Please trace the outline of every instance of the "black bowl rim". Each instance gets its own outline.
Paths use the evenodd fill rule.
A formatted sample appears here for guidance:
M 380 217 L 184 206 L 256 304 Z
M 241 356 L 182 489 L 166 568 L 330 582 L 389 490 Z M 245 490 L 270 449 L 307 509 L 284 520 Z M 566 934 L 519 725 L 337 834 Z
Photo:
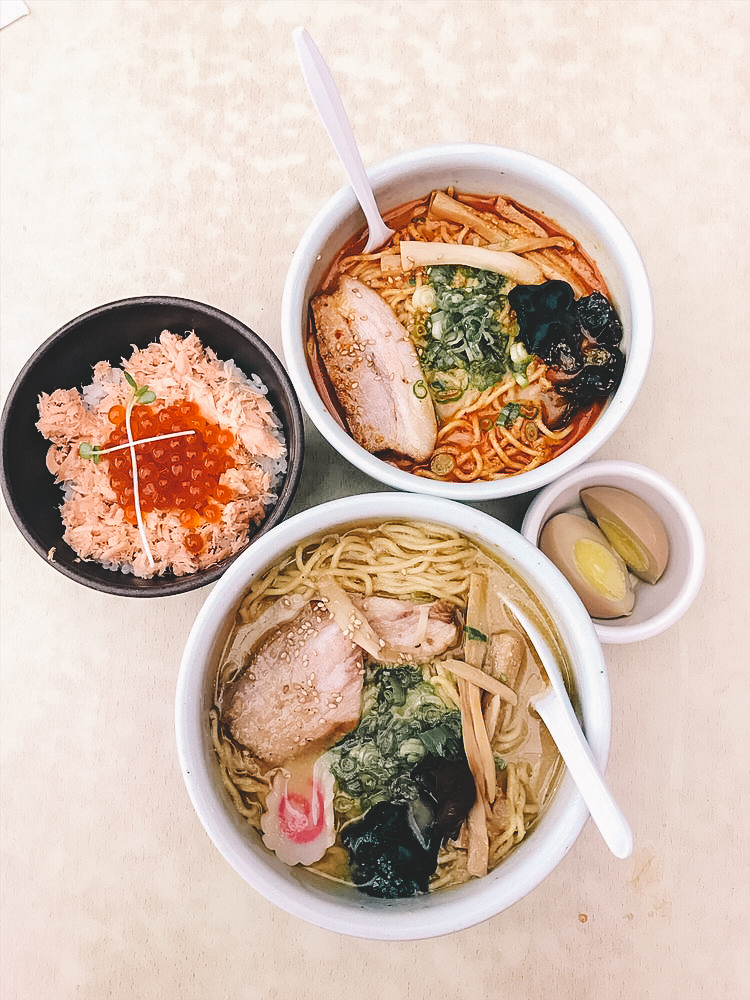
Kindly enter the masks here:
M 231 315 L 213 306 L 190 298 L 160 295 L 141 295 L 113 300 L 90 309 L 67 322 L 48 337 L 30 356 L 16 377 L 7 395 L 0 418 L 0 487 L 10 514 L 20 532 L 36 553 L 58 572 L 77 583 L 98 591 L 116 596 L 148 598 L 168 596 L 185 593 L 207 586 L 221 577 L 228 567 L 253 541 L 284 518 L 295 496 L 301 476 L 304 452 L 304 419 L 296 391 L 281 361 L 273 350 L 256 332 Z M 85 570 L 88 561 L 80 560 L 81 572 L 49 557 L 27 526 L 23 512 L 16 503 L 14 494 L 5 466 L 5 446 L 7 425 L 15 403 L 25 387 L 29 375 L 50 350 L 65 336 L 90 319 L 124 308 L 166 306 L 190 309 L 224 323 L 248 342 L 263 356 L 279 383 L 280 390 L 289 402 L 290 425 L 287 431 L 287 468 L 277 501 L 254 535 L 239 552 L 204 570 L 178 577 L 156 577 L 144 579 L 112 570 L 112 582 L 87 577 Z

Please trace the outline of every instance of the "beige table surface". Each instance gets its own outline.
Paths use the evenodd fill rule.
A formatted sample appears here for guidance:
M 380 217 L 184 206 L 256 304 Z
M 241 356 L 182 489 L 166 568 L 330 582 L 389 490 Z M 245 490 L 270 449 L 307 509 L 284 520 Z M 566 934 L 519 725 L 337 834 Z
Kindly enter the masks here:
M 31 351 L 66 321 L 100 303 L 145 292 L 195 297 L 241 318 L 280 352 L 279 315 L 283 281 L 295 244 L 319 206 L 344 183 L 343 173 L 309 99 L 294 54 L 290 31 L 304 23 L 323 50 L 341 87 L 367 164 L 416 146 L 445 141 L 479 141 L 516 147 L 550 159 L 591 185 L 621 217 L 642 251 L 653 286 L 657 317 L 654 363 L 628 422 L 599 453 L 658 468 L 689 497 L 705 529 L 709 557 L 703 590 L 685 618 L 664 635 L 631 647 L 606 648 L 615 719 L 608 778 L 633 826 L 636 850 L 627 862 L 613 859 L 590 822 L 562 864 L 534 893 L 487 923 L 438 940 L 387 944 L 336 936 L 279 912 L 243 883 L 211 845 L 192 810 L 178 769 L 173 732 L 173 696 L 182 646 L 206 592 L 154 601 L 119 600 L 75 586 L 31 552 L 2 506 L 2 1000 L 290 998 L 495 998 L 736 1000 L 750 995 L 748 947 L 748 509 L 749 279 L 748 2 L 392 2 L 233 2 L 221 0 L 28 0 L 29 14 L 2 30 L 2 236 L 1 309 L 3 398 Z M 310 428 L 309 456 L 296 509 L 374 484 L 344 464 Z M 486 506 L 517 527 L 524 504 Z

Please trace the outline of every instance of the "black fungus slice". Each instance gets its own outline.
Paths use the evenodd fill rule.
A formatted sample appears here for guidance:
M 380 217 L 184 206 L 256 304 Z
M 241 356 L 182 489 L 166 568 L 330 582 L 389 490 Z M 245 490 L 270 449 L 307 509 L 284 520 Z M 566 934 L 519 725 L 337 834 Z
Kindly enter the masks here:
M 517 285 L 508 292 L 508 300 L 516 315 L 519 326 L 519 336 L 530 353 L 535 354 L 547 363 L 568 372 L 576 371 L 582 365 L 581 348 L 581 327 L 577 316 L 573 289 L 568 283 L 560 280 L 551 280 L 538 285 Z
M 476 797 L 476 785 L 465 755 L 458 759 L 452 760 L 434 755 L 428 755 L 412 770 L 412 776 L 421 796 L 430 806 L 434 814 L 434 824 L 440 834 L 442 840 L 456 838 L 464 821 L 467 817 Z
M 509 291 L 508 299 L 516 314 L 519 328 L 519 337 L 529 352 L 537 355 L 549 365 L 548 377 L 555 390 L 569 400 L 573 409 L 579 409 L 612 394 L 621 381 L 626 360 L 619 346 L 623 332 L 619 316 L 604 295 L 598 291 L 576 301 L 571 287 L 566 281 L 554 280 L 531 286 L 518 285 Z
M 615 347 L 620 344 L 623 334 L 622 324 L 618 315 L 608 300 L 601 292 L 595 291 L 590 295 L 579 300 L 576 306 L 578 316 L 584 336 L 595 344 L 607 347 Z
M 441 839 L 437 828 L 428 823 L 426 827 L 418 822 L 411 801 L 377 802 L 361 817 L 344 827 L 341 832 L 342 843 L 348 852 L 353 883 L 363 892 L 374 897 L 389 899 L 410 897 L 428 891 L 429 881 L 437 866 L 437 857 Z
M 553 383 L 558 392 L 573 399 L 578 408 L 585 406 L 598 399 L 607 398 L 619 385 L 625 368 L 625 357 L 617 348 L 604 352 L 600 349 L 584 353 L 585 363 L 575 374 L 568 378 L 556 378 Z

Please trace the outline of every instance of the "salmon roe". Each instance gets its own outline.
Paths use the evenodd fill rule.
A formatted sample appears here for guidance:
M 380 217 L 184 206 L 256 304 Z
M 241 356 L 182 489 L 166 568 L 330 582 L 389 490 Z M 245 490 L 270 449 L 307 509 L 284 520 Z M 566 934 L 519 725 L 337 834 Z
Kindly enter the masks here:
M 203 538 L 194 530 L 202 525 L 219 523 L 223 507 L 234 495 L 229 488 L 219 483 L 220 476 L 235 464 L 228 452 L 235 440 L 233 433 L 203 418 L 198 405 L 190 401 L 183 401 L 162 408 L 140 405 L 133 408 L 130 419 L 131 431 L 134 440 L 190 430 L 192 434 L 136 445 L 140 510 L 144 514 L 154 510 L 178 514 L 181 525 L 186 528 L 185 546 L 190 553 L 197 554 L 204 548 Z M 110 484 L 129 523 L 137 524 L 131 458 L 128 448 L 108 455 Z M 114 427 L 104 447 L 114 447 L 127 443 L 124 406 L 116 405 L 108 411 L 108 418 Z

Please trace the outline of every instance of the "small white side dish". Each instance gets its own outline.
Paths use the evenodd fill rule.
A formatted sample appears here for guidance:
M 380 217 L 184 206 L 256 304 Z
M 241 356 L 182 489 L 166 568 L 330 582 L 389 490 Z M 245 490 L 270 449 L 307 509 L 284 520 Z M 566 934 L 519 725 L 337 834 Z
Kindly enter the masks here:
M 602 643 L 615 644 L 635 642 L 658 635 L 676 623 L 686 612 L 699 592 L 705 569 L 705 546 L 703 532 L 693 509 L 680 491 L 659 473 L 638 464 L 622 461 L 612 460 L 587 463 L 562 477 L 542 490 L 530 505 L 522 525 L 522 534 L 536 546 L 543 527 L 553 515 L 566 511 L 573 511 L 586 515 L 578 496 L 581 490 L 593 486 L 613 486 L 632 492 L 648 504 L 663 520 L 669 539 L 669 559 L 663 575 L 654 585 L 632 578 L 636 593 L 634 610 L 629 616 L 616 619 L 593 619 L 594 627 Z

